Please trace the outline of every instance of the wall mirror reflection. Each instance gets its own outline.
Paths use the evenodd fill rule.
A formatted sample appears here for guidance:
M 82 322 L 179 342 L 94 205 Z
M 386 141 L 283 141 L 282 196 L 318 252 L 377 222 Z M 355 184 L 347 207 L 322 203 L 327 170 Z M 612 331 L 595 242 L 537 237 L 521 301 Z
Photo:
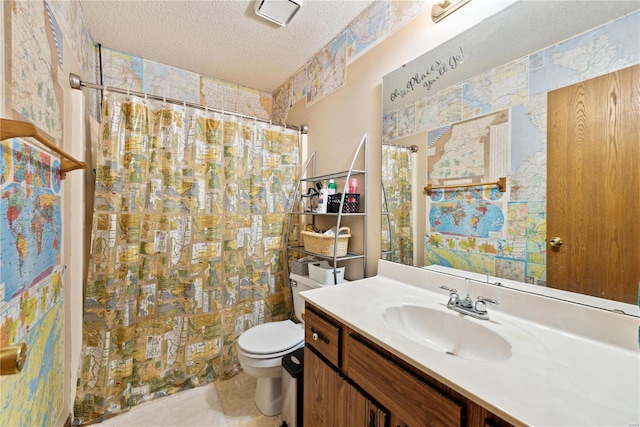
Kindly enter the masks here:
M 520 1 L 382 78 L 382 259 L 420 267 L 436 265 L 637 305 L 640 280 L 640 173 L 640 150 L 638 146 L 640 103 L 640 14 L 637 2 L 532 2 Z M 506 188 L 501 192 L 497 182 L 506 177 Z

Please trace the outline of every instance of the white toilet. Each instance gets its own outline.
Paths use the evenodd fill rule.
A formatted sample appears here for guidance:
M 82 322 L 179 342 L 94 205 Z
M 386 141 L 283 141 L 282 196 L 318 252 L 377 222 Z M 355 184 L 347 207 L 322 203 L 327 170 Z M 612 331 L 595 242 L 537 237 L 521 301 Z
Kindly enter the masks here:
M 255 397 L 255 402 L 260 411 L 267 416 L 272 416 L 280 413 L 282 406 L 281 380 L 282 374 L 282 357 L 303 346 L 304 346 L 304 328 L 302 323 L 297 324 L 289 320 L 261 324 L 253 327 L 243 333 L 238 340 L 237 345 L 238 359 L 244 371 L 250 376 L 257 378 Z M 304 309 L 304 300 L 299 296 L 299 292 L 311 289 L 334 285 L 323 285 L 305 276 L 291 274 L 294 307 L 296 318 L 301 320 Z

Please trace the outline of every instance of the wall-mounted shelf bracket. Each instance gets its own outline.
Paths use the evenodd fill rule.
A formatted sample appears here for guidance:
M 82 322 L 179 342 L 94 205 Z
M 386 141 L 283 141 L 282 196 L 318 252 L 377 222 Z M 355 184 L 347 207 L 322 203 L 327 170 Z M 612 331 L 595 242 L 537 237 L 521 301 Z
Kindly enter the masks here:
M 60 171 L 61 179 L 65 178 L 67 172 L 80 169 L 86 169 L 86 163 L 78 160 L 55 145 L 55 144 L 39 133 L 34 125 L 30 123 L 22 121 L 6 119 L 0 119 L 0 141 L 11 138 L 32 137 L 38 141 L 47 148 L 60 156 L 61 160 L 61 169 Z
M 494 182 L 484 183 L 473 183 L 457 184 L 437 186 L 433 186 L 432 184 L 428 184 L 424 187 L 424 191 L 429 195 L 433 190 L 440 189 L 466 188 L 469 187 L 492 186 L 497 186 L 500 192 L 505 192 L 507 187 L 506 181 L 506 177 L 501 177 L 498 181 Z

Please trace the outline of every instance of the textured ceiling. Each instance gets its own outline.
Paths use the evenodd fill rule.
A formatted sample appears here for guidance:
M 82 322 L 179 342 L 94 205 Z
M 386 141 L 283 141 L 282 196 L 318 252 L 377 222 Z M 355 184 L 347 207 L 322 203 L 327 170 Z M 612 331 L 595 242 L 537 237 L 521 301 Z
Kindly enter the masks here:
M 373 0 L 307 0 L 288 26 L 282 27 L 257 16 L 254 11 L 254 0 L 189 0 L 177 1 L 155 0 L 79 0 L 93 41 L 105 47 L 215 78 L 270 92 L 274 91 L 352 21 Z

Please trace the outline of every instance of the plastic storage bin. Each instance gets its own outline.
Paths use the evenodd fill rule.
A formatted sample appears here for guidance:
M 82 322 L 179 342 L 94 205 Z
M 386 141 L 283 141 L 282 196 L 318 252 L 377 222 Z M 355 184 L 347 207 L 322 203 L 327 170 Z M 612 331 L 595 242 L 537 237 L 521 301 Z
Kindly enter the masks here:
M 338 281 L 334 282 L 334 275 L 333 277 L 334 270 L 327 261 L 319 261 L 315 262 L 308 263 L 309 277 L 312 279 L 322 284 L 328 284 L 341 283 L 344 281 L 344 277 L 345 267 L 336 267 L 336 277 Z
M 283 399 L 282 410 L 282 427 L 301 427 L 303 422 L 303 387 L 304 355 L 304 346 L 290 353 L 282 358 L 282 395 Z
M 342 211 L 344 213 L 358 213 L 359 211 L 360 194 L 346 193 L 346 194 Z M 332 213 L 338 213 L 342 194 L 338 193 L 336 194 L 328 196 L 328 201 L 327 212 Z

